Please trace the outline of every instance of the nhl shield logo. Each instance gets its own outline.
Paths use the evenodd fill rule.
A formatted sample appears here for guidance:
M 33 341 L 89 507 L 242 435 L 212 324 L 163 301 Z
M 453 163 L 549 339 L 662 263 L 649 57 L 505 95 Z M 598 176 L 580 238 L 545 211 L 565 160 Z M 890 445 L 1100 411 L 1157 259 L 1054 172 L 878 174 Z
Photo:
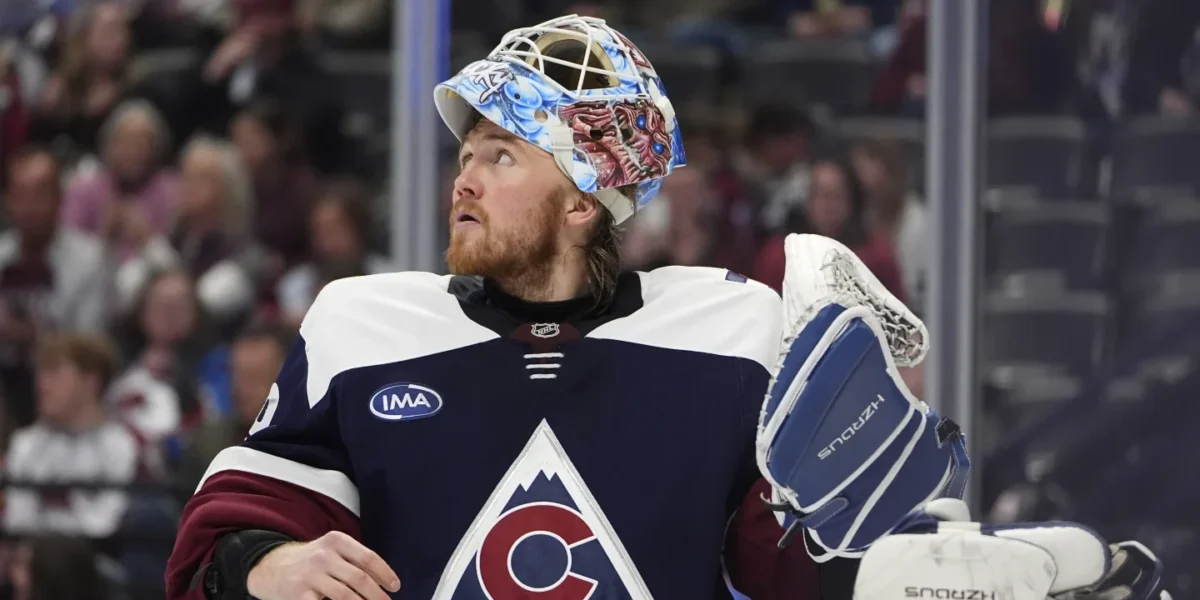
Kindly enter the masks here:
M 651 600 L 651 595 L 620 541 L 547 423 L 542 422 L 458 545 L 446 567 L 434 595 L 434 600 L 522 600 L 540 598 L 559 600 Z
M 544 339 L 555 337 L 560 334 L 560 325 L 557 323 L 539 323 L 531 325 L 531 334 L 536 337 Z

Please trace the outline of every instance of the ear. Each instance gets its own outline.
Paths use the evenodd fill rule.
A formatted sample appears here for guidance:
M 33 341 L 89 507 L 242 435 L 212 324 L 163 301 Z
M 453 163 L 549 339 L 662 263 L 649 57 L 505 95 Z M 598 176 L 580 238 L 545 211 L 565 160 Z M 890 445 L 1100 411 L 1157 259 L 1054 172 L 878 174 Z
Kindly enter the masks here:
M 566 226 L 570 228 L 585 228 L 599 217 L 600 211 L 606 210 L 594 195 L 577 191 L 567 195 L 567 204 L 564 216 Z

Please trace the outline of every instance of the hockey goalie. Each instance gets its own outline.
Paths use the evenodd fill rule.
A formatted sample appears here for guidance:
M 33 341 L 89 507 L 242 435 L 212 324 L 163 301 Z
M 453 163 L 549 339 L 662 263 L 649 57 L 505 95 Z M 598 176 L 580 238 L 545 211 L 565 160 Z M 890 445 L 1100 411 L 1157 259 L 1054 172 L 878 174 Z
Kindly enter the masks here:
M 924 325 L 881 287 L 852 254 L 832 240 L 810 236 L 789 237 L 784 295 L 722 269 L 669 267 L 645 273 L 619 272 L 617 227 L 653 198 L 664 177 L 685 164 L 681 132 L 671 103 L 647 56 L 601 20 L 571 16 L 511 31 L 492 52 L 434 89 L 438 111 L 460 143 L 447 254 L 451 275 L 395 273 L 340 280 L 324 289 L 313 306 L 247 440 L 216 457 L 185 510 L 167 574 L 168 597 L 279 600 L 428 600 L 714 600 L 748 596 L 754 600 L 938 598 L 1036 600 L 1066 595 L 1114 600 L 1148 600 L 1159 593 L 1156 558 L 1136 543 L 1110 546 L 1084 527 L 1065 522 L 992 527 L 971 522 L 959 500 L 969 469 L 961 432 L 906 391 L 895 368 L 920 362 L 927 344 Z

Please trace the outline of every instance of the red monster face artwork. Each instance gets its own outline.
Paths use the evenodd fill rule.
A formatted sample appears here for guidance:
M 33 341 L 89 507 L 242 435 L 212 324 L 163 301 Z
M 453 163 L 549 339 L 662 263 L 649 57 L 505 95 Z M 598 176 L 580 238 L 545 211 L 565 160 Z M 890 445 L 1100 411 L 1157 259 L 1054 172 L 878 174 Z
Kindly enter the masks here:
M 662 113 L 649 100 L 624 100 L 581 102 L 562 108 L 558 115 L 574 132 L 575 146 L 586 153 L 597 173 L 598 189 L 605 189 L 665 176 L 672 157 L 671 142 Z

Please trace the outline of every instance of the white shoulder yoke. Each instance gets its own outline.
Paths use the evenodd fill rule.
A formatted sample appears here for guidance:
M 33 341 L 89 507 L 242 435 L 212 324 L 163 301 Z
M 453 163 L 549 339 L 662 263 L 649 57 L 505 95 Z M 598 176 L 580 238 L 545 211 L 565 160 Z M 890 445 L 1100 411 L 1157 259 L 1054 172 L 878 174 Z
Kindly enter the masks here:
M 485 342 L 498 337 L 495 333 L 465 317 L 456 297 L 447 291 L 451 277 L 422 272 L 398 272 L 340 279 L 327 285 L 319 294 L 303 321 L 300 331 L 306 345 L 308 365 L 307 391 L 310 405 L 315 405 L 325 395 L 331 381 L 337 374 L 354 368 L 406 361 Z
M 658 347 L 751 359 L 769 370 L 775 367 L 782 338 L 782 305 L 779 295 L 763 284 L 720 268 L 669 266 L 640 274 L 644 306 L 629 316 L 606 323 L 590 333 L 588 337 L 618 340 Z

